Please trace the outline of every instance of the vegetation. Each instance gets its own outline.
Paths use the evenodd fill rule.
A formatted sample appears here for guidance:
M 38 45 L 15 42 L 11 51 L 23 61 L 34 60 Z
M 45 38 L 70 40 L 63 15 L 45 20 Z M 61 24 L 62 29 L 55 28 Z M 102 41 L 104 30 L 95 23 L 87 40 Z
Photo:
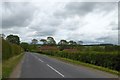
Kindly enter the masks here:
M 33 39 L 31 44 L 37 44 L 38 42 L 38 40 L 37 39 Z
M 20 44 L 20 40 L 18 36 L 16 35 L 8 35 L 6 38 L 7 41 L 11 43 L 13 43 L 19 45 Z
M 2 78 L 4 78 L 9 77 L 9 76 L 13 69 L 17 64 L 21 58 L 22 56 L 21 52 L 22 53 L 23 52 L 23 48 L 18 44 L 20 44 L 19 37 L 14 35 L 10 35 L 6 37 L 8 38 L 4 39 L 2 36 L 0 39 L 1 41 L 2 39 Z
M 0 80 L 2 77 L 2 62 L 0 62 Z
M 47 40 L 46 39 L 42 39 L 39 41 L 43 42 L 44 45 L 47 44 Z
M 19 45 L 25 50 L 23 51 L 28 51 L 29 49 L 29 44 L 25 42 L 23 42 Z
M 13 39 L 14 35 L 11 39 L 11 37 L 7 37 L 7 38 L 5 41 L 2 37 L 2 51 L 3 49 L 2 54 L 3 60 L 7 60 L 12 57 L 16 55 L 19 55 L 21 52 L 26 51 L 38 52 L 44 54 L 48 55 L 53 56 L 59 57 L 72 60 L 75 61 L 86 63 L 98 66 L 104 67 L 108 69 L 119 71 L 120 71 L 120 67 L 119 69 L 120 63 L 120 53 L 118 53 L 118 50 L 120 50 L 120 46 L 116 45 L 92 45 L 94 46 L 87 45 L 83 45 L 77 44 L 77 42 L 70 40 L 71 41 L 61 40 L 60 41 L 57 45 L 56 42 L 53 37 L 47 37 L 47 39 L 41 39 L 40 41 L 44 43 L 42 44 L 38 44 L 37 45 L 38 41 L 37 39 L 33 39 L 31 44 L 29 44 L 25 42 L 23 42 L 18 45 L 19 44 L 15 41 L 20 39 L 15 39 L 15 40 Z M 79 43 L 83 44 L 83 43 L 81 40 Z
M 47 39 L 42 39 L 39 41 L 43 43 L 43 45 L 56 45 L 56 42 L 53 37 L 47 37 Z
M 100 70 L 108 72 L 114 74 L 119 75 L 119 72 L 118 71 L 107 68 L 106 68 L 99 66 L 98 66 L 91 64 L 86 63 L 79 61 L 74 60 L 66 58 L 54 56 L 52 56 L 48 55 L 51 57 L 65 62 L 73 64 L 79 66 L 83 66 L 90 67 L 91 68 Z
M 53 37 L 47 37 L 47 44 L 50 45 L 55 45 L 56 43 L 56 42 Z
M 120 63 L 119 65 L 120 57 L 119 59 L 120 55 L 120 54 L 116 52 L 117 53 L 113 53 L 105 52 L 107 53 L 101 52 L 103 53 L 99 52 L 85 52 L 73 53 L 62 51 L 55 52 L 53 51 L 45 51 L 47 52 L 42 52 L 45 54 L 55 56 L 66 58 L 74 60 L 83 62 L 93 64 L 99 66 L 105 67 L 111 69 L 119 71 L 119 69 Z
M 44 45 L 44 44 L 38 49 L 40 50 L 36 52 L 38 52 L 49 55 L 54 56 L 65 58 L 73 60 L 82 62 L 91 64 L 104 67 L 107 68 L 118 71 L 120 71 L 119 66 L 120 66 L 119 62 L 120 64 L 120 53 L 118 53 L 118 50 L 120 50 L 120 46 L 114 45 L 92 45 L 94 46 L 86 45 L 78 45 L 76 42 L 72 41 L 67 42 L 66 40 L 61 40 L 58 44 L 58 45 L 51 46 L 55 48 L 54 49 L 49 46 L 51 45 Z M 45 39 L 44 41 L 46 42 Z M 46 49 L 43 48 L 45 47 Z
M 2 60 L 6 60 L 10 58 L 11 57 L 15 56 L 23 52 L 23 49 L 19 46 L 16 44 L 12 44 L 7 41 L 3 39 L 2 40 Z
M 19 63 L 21 59 L 23 55 L 24 54 L 20 54 L 18 55 L 13 57 L 8 59 L 9 60 L 3 61 L 2 66 L 2 78 L 8 78 L 16 65 L 18 64 L 18 61 Z

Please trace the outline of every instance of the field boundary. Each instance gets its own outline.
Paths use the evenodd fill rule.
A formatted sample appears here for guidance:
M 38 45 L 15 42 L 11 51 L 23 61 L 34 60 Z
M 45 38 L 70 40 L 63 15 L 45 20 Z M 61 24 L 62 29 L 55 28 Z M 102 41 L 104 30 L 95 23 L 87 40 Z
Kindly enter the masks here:
M 44 55 L 54 58 L 58 60 L 60 60 L 64 62 L 71 63 L 69 64 L 79 65 L 77 66 L 81 65 L 87 67 L 88 67 L 99 70 L 103 71 L 116 75 L 120 75 L 120 72 L 119 72 L 115 70 L 113 70 L 99 66 L 98 66 L 91 64 L 78 61 L 66 58 L 55 56 L 54 56 L 43 54 Z M 38 54 L 40 54 L 39 52 Z

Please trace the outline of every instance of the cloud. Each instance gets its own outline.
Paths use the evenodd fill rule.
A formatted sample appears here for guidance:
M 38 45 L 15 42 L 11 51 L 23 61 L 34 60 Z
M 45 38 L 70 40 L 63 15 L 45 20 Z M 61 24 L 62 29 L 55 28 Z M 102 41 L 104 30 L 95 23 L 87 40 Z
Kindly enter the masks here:
M 117 43 L 117 36 L 116 36 L 118 32 L 117 33 L 118 24 L 117 17 L 118 19 L 117 10 L 117 3 L 101 2 L 52 2 L 46 3 L 48 2 L 43 2 L 37 3 L 39 2 L 33 3 L 34 2 L 28 3 L 24 2 L 26 3 L 6 2 L 8 3 L 4 3 L 3 8 L 3 13 L 5 13 L 3 16 L 2 23 L 3 21 L 3 33 L 8 34 L 19 34 L 19 37 L 20 35 L 22 41 L 26 41 L 30 42 L 33 38 L 35 38 L 39 40 L 42 38 L 45 38 L 49 36 L 53 36 L 57 42 L 61 40 L 62 39 L 79 41 L 79 40 L 84 42 L 87 43 L 112 43 Z
M 64 18 L 73 17 L 77 15 L 81 17 L 84 17 L 88 14 L 93 12 L 100 13 L 101 11 L 104 12 L 102 11 L 109 13 L 107 12 L 111 11 L 115 9 L 117 4 L 114 3 L 116 2 L 70 2 L 63 7 L 66 8 L 60 11 L 61 12 L 58 11 L 54 14 L 55 16 L 61 18 L 61 17 Z
M 2 27 L 4 28 L 19 27 L 23 27 L 27 26 L 30 22 L 30 20 L 31 20 L 35 10 L 32 8 L 31 4 L 27 3 L 23 3 L 13 2 L 8 3 L 10 2 L 5 2 L 1 5 L 3 5 L 2 18 Z
M 107 34 L 109 35 L 98 37 L 100 38 L 96 38 L 97 41 L 103 41 L 100 43 L 107 43 L 118 44 L 118 40 L 119 42 L 118 37 L 118 30 L 117 32 L 115 31 L 111 31 Z
M 65 6 L 65 8 L 68 12 L 68 13 L 72 15 L 73 14 L 79 15 L 83 16 L 90 12 L 94 10 L 95 3 L 91 3 L 85 2 L 87 3 L 76 2 L 72 2 L 68 4 Z
M 120 2 L 118 2 L 118 28 L 120 31 Z

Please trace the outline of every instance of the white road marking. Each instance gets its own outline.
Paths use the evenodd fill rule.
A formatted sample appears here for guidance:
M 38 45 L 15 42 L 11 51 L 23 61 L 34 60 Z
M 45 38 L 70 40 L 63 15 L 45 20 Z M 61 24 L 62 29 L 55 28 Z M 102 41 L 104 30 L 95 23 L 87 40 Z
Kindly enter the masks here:
M 43 62 L 45 62 L 40 59 L 38 59 L 39 61 Z
M 46 64 L 46 65 L 56 72 L 63 77 L 65 76 L 58 71 L 48 64 Z
M 36 56 L 32 54 L 31 55 L 33 56 L 41 62 L 45 62 L 42 60 Z

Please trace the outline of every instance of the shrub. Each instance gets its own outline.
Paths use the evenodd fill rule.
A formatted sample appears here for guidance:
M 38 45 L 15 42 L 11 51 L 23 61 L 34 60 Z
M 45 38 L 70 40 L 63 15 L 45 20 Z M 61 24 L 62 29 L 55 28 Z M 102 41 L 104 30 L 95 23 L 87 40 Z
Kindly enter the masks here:
M 2 39 L 2 60 L 4 60 L 9 59 L 9 58 L 19 54 L 23 51 L 21 47 L 20 46 L 16 44 L 12 44 Z
M 56 51 L 58 52 L 50 51 L 47 51 L 43 52 L 43 53 L 48 55 L 61 57 L 68 58 L 70 59 L 79 61 L 92 64 L 99 66 L 105 67 L 111 69 L 119 71 L 120 61 L 120 54 L 116 52 L 103 52 L 89 51 L 80 52 L 72 53 L 64 51 Z

